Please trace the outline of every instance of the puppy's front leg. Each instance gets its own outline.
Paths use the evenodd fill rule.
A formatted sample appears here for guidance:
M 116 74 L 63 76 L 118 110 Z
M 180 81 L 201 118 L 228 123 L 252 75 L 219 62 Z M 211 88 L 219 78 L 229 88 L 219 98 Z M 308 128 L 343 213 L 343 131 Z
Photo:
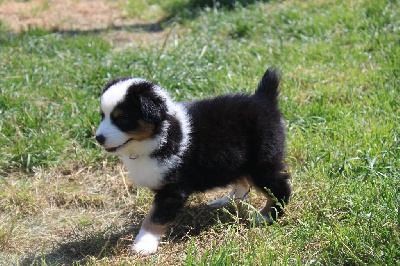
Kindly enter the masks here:
M 138 235 L 136 236 L 134 244 L 131 247 L 131 251 L 134 253 L 139 253 L 145 256 L 151 254 L 156 253 L 159 242 L 161 238 L 165 231 L 167 224 L 158 224 L 151 220 L 155 209 L 153 203 L 153 206 L 149 213 L 146 216 L 143 222 L 140 230 Z
M 185 203 L 185 202 L 188 197 L 188 193 L 180 190 L 178 191 L 169 190 L 168 188 L 164 188 L 164 189 L 156 191 L 156 193 L 151 210 L 147 215 L 144 220 L 138 235 L 136 236 L 134 244 L 131 247 L 131 251 L 145 256 L 156 253 L 159 242 L 167 227 L 171 223 Z

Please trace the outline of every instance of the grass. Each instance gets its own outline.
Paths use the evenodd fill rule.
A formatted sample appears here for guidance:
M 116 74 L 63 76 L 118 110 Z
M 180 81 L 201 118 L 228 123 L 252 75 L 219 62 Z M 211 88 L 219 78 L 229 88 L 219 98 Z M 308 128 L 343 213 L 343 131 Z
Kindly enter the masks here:
M 155 15 L 167 17 L 166 31 L 175 26 L 162 45 L 139 44 L 123 49 L 113 47 L 101 33 L 93 32 L 71 35 L 33 29 L 16 35 L 2 26 L 0 37 L 0 260 L 6 263 L 51 265 L 66 263 L 106 265 L 113 264 L 248 264 L 253 265 L 276 264 L 381 264 L 394 265 L 400 263 L 400 153 L 399 149 L 400 99 L 400 4 L 396 1 L 383 0 L 319 1 L 277 1 L 196 6 L 194 1 L 164 1 Z M 133 188 L 117 158 L 107 156 L 95 144 L 93 136 L 100 119 L 98 112 L 98 97 L 105 82 L 116 76 L 138 76 L 154 80 L 168 90 L 176 100 L 190 100 L 232 92 L 252 92 L 266 68 L 272 65 L 279 66 L 283 71 L 282 89 L 280 106 L 285 116 L 288 130 L 287 160 L 291 167 L 294 194 L 285 216 L 275 224 L 267 227 L 255 225 L 250 206 L 239 212 L 211 211 L 205 206 L 214 197 L 223 195 L 225 190 L 193 196 L 177 220 L 170 228 L 158 254 L 144 259 L 128 254 L 128 245 L 138 231 L 141 221 L 150 207 L 151 194 L 148 190 Z M 249 202 L 258 207 L 262 205 L 263 198 L 253 194 Z M 134 0 L 125 5 L 135 10 Z

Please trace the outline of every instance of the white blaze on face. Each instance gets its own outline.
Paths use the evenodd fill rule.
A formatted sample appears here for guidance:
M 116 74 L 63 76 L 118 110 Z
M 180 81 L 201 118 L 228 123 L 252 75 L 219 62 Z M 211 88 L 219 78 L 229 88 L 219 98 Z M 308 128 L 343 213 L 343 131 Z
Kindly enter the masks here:
M 111 114 L 117 105 L 125 99 L 128 89 L 131 85 L 139 83 L 144 81 L 143 79 L 133 78 L 115 84 L 110 87 L 105 91 L 101 97 L 100 105 L 101 109 L 104 114 L 104 118 L 96 132 L 96 135 L 103 135 L 105 138 L 104 148 L 112 148 L 117 147 L 125 143 L 129 138 L 126 134 L 114 125 L 111 120 Z

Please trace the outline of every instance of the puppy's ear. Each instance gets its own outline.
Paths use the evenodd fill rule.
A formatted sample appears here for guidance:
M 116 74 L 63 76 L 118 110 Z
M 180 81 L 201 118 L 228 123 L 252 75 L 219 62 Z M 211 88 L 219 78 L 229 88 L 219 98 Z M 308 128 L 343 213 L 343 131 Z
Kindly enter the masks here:
M 166 111 L 166 105 L 164 101 L 160 98 L 153 95 L 140 95 L 139 100 L 141 109 L 145 122 L 152 124 L 156 123 L 162 120 L 165 115 Z

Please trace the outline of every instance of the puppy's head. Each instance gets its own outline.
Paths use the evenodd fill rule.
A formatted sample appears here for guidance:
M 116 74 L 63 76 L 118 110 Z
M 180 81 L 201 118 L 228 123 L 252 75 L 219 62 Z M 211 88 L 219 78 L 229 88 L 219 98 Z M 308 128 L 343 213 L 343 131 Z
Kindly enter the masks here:
M 123 154 L 132 152 L 132 147 L 137 143 L 152 139 L 159 129 L 161 123 L 165 118 L 167 106 L 165 100 L 159 92 L 160 88 L 149 81 L 143 79 L 133 78 L 118 78 L 106 84 L 100 99 L 100 107 L 102 120 L 96 132 L 96 140 L 103 146 L 107 152 L 114 154 Z

